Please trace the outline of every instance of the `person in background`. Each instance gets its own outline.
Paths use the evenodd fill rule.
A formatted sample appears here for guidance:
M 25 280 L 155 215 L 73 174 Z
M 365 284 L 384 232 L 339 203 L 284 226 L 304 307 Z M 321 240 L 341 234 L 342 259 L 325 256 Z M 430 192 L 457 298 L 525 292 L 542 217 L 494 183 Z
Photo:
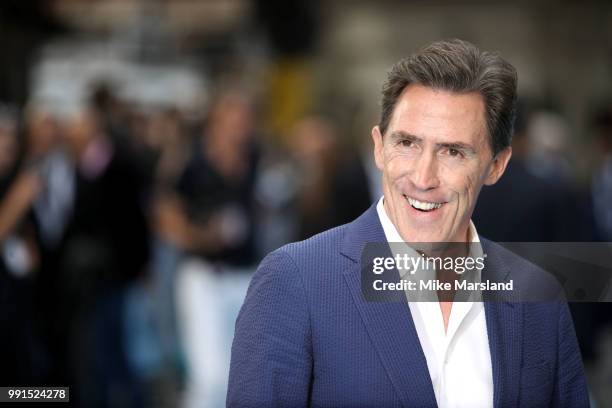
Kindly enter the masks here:
M 288 139 L 289 148 L 296 170 L 297 185 L 296 200 L 296 216 L 298 227 L 296 239 L 304 239 L 335 226 L 351 221 L 368 208 L 371 203 L 367 184 L 360 181 L 366 177 L 365 172 L 356 152 L 341 142 L 339 132 L 332 120 L 322 115 L 313 114 L 302 118 L 296 124 L 291 135 Z
M 79 105 L 64 116 L 61 128 L 61 136 L 72 167 L 73 196 L 67 220 L 57 243 L 44 252 L 38 293 L 45 338 L 51 360 L 47 383 L 68 383 L 71 387 L 71 400 L 80 406 L 107 405 L 112 398 L 121 398 L 127 403 L 138 404 L 141 399 L 139 384 L 135 384 L 127 366 L 123 345 L 123 304 L 126 287 L 135 279 L 146 274 L 149 255 L 148 229 L 140 199 L 141 188 L 129 157 L 122 154 L 102 130 L 96 110 Z
M 612 359 L 612 303 L 607 302 L 574 304 L 573 308 L 576 312 L 577 328 L 583 332 L 578 332 L 585 357 L 589 365 L 594 391 L 602 401 L 609 401 L 612 396 L 609 385 L 612 374 L 610 363 Z M 596 111 L 591 118 L 591 125 L 595 138 L 594 142 L 599 155 L 596 159 L 597 166 L 591 181 L 590 201 L 594 227 L 594 241 L 612 243 L 612 106 L 609 102 Z
M 246 291 L 252 266 L 256 259 L 254 236 L 256 225 L 256 210 L 255 187 L 258 174 L 259 151 L 253 102 L 248 94 L 238 88 L 222 90 L 213 100 L 204 123 L 192 148 L 192 155 L 178 180 L 174 195 L 166 197 L 164 204 L 157 207 L 161 236 L 183 250 L 184 257 L 176 272 L 177 323 L 185 354 L 187 368 L 185 398 L 185 406 L 218 406 L 223 403 L 230 350 L 232 327 L 231 317 L 235 316 Z
M 579 205 L 578 197 L 568 179 L 560 179 L 553 182 L 550 178 L 534 172 L 529 164 L 533 139 L 539 138 L 537 134 L 528 134 L 535 129 L 529 125 L 534 111 L 526 102 L 520 102 L 518 109 L 517 118 L 512 142 L 513 158 L 509 163 L 503 178 L 497 183 L 483 188 L 474 212 L 474 219 L 483 235 L 500 242 L 552 242 L 589 240 L 588 233 L 583 231 L 584 223 L 576 210 Z M 559 162 L 552 159 L 553 153 L 548 152 L 548 164 Z M 555 135 L 547 138 L 556 140 Z M 521 222 L 517 223 L 518 218 Z
M 232 89 L 223 91 L 212 104 L 208 116 L 192 149 L 192 155 L 177 182 L 175 199 L 174 216 L 183 222 L 175 221 L 168 232 L 179 240 L 181 245 L 188 253 L 205 259 L 210 262 L 233 265 L 248 265 L 254 262 L 255 256 L 253 243 L 254 221 L 254 189 L 258 156 L 257 142 L 255 135 L 253 109 L 252 103 L 247 95 L 241 91 Z
M 34 295 L 34 282 L 40 262 L 39 249 L 32 212 L 32 206 L 41 189 L 42 183 L 39 169 L 34 160 L 34 153 L 39 146 L 32 145 L 22 148 L 18 138 L 17 112 L 9 107 L 0 105 L 0 324 L 3 329 L 3 334 L 0 338 L 0 359 L 2 363 L 0 370 L 0 384 L 30 385 L 41 380 L 39 376 L 44 364 L 41 360 L 41 347 L 35 332 L 33 301 Z
M 612 241 L 612 138 L 612 108 L 607 108 L 602 110 L 593 117 L 593 127 L 596 133 L 596 141 L 598 149 L 602 155 L 601 161 L 592 183 L 592 198 L 598 235 L 602 240 L 608 242 Z

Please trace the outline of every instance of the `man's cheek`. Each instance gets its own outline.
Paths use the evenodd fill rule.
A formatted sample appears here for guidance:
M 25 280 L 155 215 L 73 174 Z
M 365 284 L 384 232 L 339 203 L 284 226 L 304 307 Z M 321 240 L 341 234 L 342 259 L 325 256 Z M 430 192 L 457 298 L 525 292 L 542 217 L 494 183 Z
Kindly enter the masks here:
M 475 202 L 477 193 L 477 182 L 478 178 L 476 174 L 471 174 L 465 176 L 462 182 L 463 186 L 462 190 L 462 194 L 464 197 L 464 204 L 465 208 L 472 207 Z
M 454 169 L 451 171 L 444 171 L 444 178 L 446 182 L 450 189 L 462 195 L 467 193 L 472 190 L 475 183 L 477 179 L 476 175 L 474 171 L 462 171 L 463 169 Z
M 395 149 L 386 149 L 385 152 L 384 156 L 385 162 L 387 165 L 408 160 L 406 155 L 402 153 Z
M 387 161 L 386 166 L 387 173 L 390 178 L 394 180 L 403 177 L 408 173 L 409 167 L 409 162 L 404 159 L 396 156 Z

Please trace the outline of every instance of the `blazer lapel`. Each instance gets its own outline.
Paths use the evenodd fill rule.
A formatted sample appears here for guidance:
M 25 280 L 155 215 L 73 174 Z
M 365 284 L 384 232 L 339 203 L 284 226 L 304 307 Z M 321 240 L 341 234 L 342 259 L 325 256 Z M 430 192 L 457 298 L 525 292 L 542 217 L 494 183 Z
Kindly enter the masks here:
M 365 301 L 361 287 L 361 253 L 366 243 L 376 243 L 387 242 L 374 205 L 348 227 L 341 252 L 355 263 L 344 271 L 344 277 L 371 340 L 391 382 L 404 406 L 409 407 L 436 407 L 436 400 L 426 362 L 405 296 L 398 299 L 387 301 Z M 386 280 L 399 281 L 399 273 L 396 270 L 385 272 Z
M 494 406 L 498 408 L 510 406 L 518 406 L 519 390 L 518 386 L 519 382 L 517 377 L 520 373 L 522 355 L 523 331 L 523 308 L 521 302 L 510 302 L 499 299 L 486 301 L 487 297 L 485 294 L 485 312 L 491 357 L 494 386 Z M 499 247 L 485 239 L 481 239 L 487 258 L 487 262 L 483 271 L 483 278 L 498 282 L 507 282 L 510 278 L 510 270 L 498 255 Z

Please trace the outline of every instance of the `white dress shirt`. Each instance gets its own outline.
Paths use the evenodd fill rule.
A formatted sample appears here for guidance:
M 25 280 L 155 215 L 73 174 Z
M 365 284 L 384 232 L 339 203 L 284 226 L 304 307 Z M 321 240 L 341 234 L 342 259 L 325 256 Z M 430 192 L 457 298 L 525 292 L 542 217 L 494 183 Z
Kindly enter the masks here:
M 453 302 L 446 332 L 439 302 L 410 301 L 411 295 L 407 293 L 408 303 L 421 346 L 424 352 L 437 403 L 440 408 L 476 408 L 493 406 L 493 387 L 492 368 L 486 323 L 484 306 L 483 302 Z M 382 197 L 377 204 L 377 211 L 388 243 L 404 242 L 397 230 L 387 215 Z M 470 222 L 469 238 L 482 254 L 482 249 L 474 224 Z

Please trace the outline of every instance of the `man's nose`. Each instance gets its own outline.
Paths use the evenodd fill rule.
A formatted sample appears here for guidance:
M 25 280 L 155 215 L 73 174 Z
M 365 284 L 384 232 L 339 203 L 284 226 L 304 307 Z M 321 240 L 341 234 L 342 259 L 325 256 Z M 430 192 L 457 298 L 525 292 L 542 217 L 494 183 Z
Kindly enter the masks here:
M 417 189 L 425 191 L 430 190 L 439 186 L 438 169 L 438 165 L 434 154 L 429 154 L 425 152 L 419 156 L 414 164 L 411 180 L 414 185 Z

